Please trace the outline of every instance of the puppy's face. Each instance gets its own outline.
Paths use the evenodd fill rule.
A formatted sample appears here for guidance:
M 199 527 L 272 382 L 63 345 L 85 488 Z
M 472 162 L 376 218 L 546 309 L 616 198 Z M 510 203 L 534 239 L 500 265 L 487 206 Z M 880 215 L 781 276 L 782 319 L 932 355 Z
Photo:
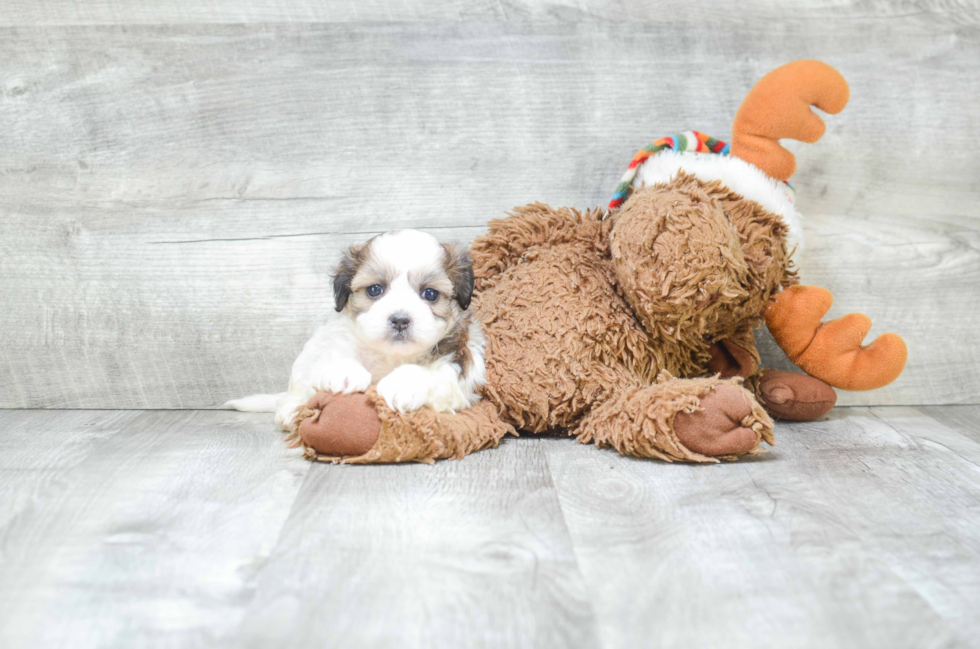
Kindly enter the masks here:
M 334 276 L 335 308 L 345 312 L 353 319 L 358 337 L 374 349 L 391 356 L 417 356 L 432 350 L 455 326 L 470 303 L 474 279 L 467 252 L 439 243 L 433 236 L 414 230 L 403 230 L 377 236 L 366 243 L 348 251 Z

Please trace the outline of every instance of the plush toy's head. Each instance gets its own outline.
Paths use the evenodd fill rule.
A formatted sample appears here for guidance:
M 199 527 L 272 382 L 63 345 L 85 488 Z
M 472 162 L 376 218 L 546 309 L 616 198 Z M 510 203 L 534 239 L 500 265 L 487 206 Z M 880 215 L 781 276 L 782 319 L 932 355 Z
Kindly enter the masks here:
M 813 142 L 823 132 L 821 120 L 809 109 L 812 103 L 834 112 L 842 109 L 847 97 L 847 85 L 834 69 L 817 61 L 800 61 L 781 67 L 763 78 L 747 97 L 736 118 L 732 146 L 694 130 L 656 141 L 636 154 L 608 206 L 615 222 L 611 238 L 614 265 L 623 293 L 649 333 L 658 339 L 703 354 L 704 339 L 716 340 L 731 336 L 749 319 L 760 316 L 775 288 L 794 281 L 790 255 L 799 255 L 803 246 L 801 218 L 795 207 L 795 191 L 786 181 L 795 166 L 791 155 L 777 143 L 779 137 L 793 137 Z M 739 241 L 746 231 L 756 233 L 752 242 Z M 732 303 L 742 305 L 735 314 L 731 308 Z
M 765 75 L 747 95 L 733 121 L 732 144 L 728 144 L 697 131 L 690 131 L 657 140 L 639 151 L 634 157 L 616 189 L 608 208 L 612 212 L 622 207 L 632 191 L 647 186 L 671 182 L 682 172 L 708 182 L 717 181 L 778 217 L 786 227 L 785 237 L 788 251 L 799 255 L 803 249 L 802 217 L 795 208 L 795 191 L 788 181 L 796 168 L 794 156 L 779 144 L 779 138 L 789 138 L 807 142 L 816 142 L 825 132 L 824 122 L 812 111 L 811 105 L 833 114 L 840 112 L 848 102 L 849 88 L 841 73 L 821 61 L 803 60 L 789 63 Z
M 744 257 L 733 258 L 725 252 L 741 247 L 737 233 L 696 179 L 683 173 L 658 192 L 637 191 L 617 214 L 611 237 L 611 247 L 614 265 L 623 294 L 645 326 L 646 330 L 660 340 L 679 340 L 712 336 L 732 324 L 721 302 L 710 300 L 711 296 L 722 294 L 741 301 L 749 300 L 748 270 Z M 681 232 L 671 231 L 667 224 L 677 222 L 676 216 L 681 214 L 692 227 Z M 657 261 L 664 258 L 683 259 L 686 264 L 665 266 Z M 719 273 L 714 271 L 722 266 L 731 272 Z
M 655 141 L 635 154 L 608 207 L 616 221 L 612 244 L 616 269 L 626 297 L 649 331 L 698 353 L 696 339 L 721 340 L 763 313 L 773 338 L 799 367 L 834 386 L 855 391 L 882 387 L 899 377 L 908 354 L 902 339 L 887 333 L 868 346 L 860 346 L 871 325 L 866 315 L 852 314 L 826 324 L 820 321 L 831 305 L 830 292 L 814 287 L 792 286 L 797 283 L 793 266 L 799 266 L 803 247 L 802 218 L 795 207 L 795 192 L 788 182 L 796 168 L 794 156 L 779 144 L 780 137 L 815 143 L 825 132 L 824 123 L 811 106 L 832 114 L 840 112 L 849 100 L 849 87 L 840 73 L 825 63 L 805 60 L 789 63 L 765 75 L 747 95 L 734 120 L 731 146 L 694 130 Z M 741 250 L 730 256 L 732 233 L 718 223 L 736 225 L 740 219 L 758 224 L 768 221 L 767 234 L 744 241 Z M 680 233 L 664 229 L 665 213 L 693 213 L 693 226 Z M 719 311 L 714 297 L 723 295 L 741 304 L 740 314 Z M 656 264 L 651 260 L 665 255 L 684 263 Z M 718 206 L 725 212 L 725 219 L 707 219 Z M 780 275 L 760 277 L 761 267 Z M 772 293 L 773 286 L 793 290 Z M 727 255 L 721 264 L 718 255 Z M 724 268 L 724 272 L 705 271 Z

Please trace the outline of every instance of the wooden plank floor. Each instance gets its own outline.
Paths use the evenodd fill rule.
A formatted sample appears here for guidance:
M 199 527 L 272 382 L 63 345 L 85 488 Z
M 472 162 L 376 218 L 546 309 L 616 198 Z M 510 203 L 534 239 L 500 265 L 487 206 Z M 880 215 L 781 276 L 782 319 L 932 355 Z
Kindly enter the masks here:
M 838 408 L 823 422 L 779 426 L 777 447 L 759 459 L 711 466 L 670 465 L 626 458 L 564 439 L 510 438 L 498 449 L 430 467 L 421 465 L 342 467 L 307 463 L 282 444 L 267 415 L 206 411 L 0 411 L 0 646 L 13 647 L 288 647 L 325 646 L 419 647 L 942 647 L 977 646 L 980 623 L 980 406 Z

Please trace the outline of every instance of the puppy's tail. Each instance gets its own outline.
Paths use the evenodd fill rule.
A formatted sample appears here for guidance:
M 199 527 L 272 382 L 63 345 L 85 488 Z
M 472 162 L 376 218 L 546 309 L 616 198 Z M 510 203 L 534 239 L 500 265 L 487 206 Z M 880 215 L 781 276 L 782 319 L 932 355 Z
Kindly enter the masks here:
M 285 397 L 287 393 L 281 393 L 277 394 L 257 394 L 229 401 L 224 404 L 223 408 L 249 412 L 275 412 L 279 404 Z

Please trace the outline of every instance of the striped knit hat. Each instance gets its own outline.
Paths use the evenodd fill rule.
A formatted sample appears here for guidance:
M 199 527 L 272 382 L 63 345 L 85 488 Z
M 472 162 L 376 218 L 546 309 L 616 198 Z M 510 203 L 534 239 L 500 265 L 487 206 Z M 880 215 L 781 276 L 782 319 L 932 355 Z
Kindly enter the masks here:
M 697 131 L 688 131 L 680 134 L 659 139 L 640 150 L 633 158 L 626 172 L 622 177 L 608 206 L 610 212 L 620 207 L 628 196 L 639 167 L 649 158 L 664 150 L 682 152 L 717 154 L 723 156 L 728 156 L 730 151 L 730 145 Z M 791 203 L 795 201 L 795 191 L 788 182 L 782 181 L 785 192 Z

